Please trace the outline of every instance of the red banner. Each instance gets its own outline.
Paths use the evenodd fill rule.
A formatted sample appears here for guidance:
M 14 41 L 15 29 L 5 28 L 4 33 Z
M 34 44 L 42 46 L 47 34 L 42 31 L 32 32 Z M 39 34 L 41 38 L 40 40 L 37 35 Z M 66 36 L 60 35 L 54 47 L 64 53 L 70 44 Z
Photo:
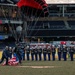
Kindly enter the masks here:
M 66 45 L 66 42 L 64 41 L 59 42 L 63 45 Z

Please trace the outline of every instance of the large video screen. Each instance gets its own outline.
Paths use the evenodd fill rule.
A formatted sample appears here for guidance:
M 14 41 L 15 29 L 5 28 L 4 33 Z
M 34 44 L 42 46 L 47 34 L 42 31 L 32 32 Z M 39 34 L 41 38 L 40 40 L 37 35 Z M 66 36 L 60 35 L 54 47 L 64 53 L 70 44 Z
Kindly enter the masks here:
M 46 0 L 46 3 L 49 4 L 75 4 L 75 0 Z

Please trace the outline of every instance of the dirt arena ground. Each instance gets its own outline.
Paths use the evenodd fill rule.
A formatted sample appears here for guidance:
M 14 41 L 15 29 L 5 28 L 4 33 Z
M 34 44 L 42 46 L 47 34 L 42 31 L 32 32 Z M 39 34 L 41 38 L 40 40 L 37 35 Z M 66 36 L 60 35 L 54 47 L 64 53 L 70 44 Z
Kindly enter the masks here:
M 71 60 L 65 61 L 59 61 L 55 60 L 57 61 L 24 61 L 23 60 L 22 65 L 14 66 L 4 66 L 0 65 L 0 75 L 74 75 L 75 73 L 75 61 L 69 61 Z

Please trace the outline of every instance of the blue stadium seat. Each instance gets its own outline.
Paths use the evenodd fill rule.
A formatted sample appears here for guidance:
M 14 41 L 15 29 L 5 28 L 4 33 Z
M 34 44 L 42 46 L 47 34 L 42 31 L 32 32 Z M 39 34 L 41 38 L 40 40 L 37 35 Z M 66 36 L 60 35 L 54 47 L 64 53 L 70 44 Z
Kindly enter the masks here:
M 36 22 L 35 21 L 27 23 L 30 25 L 28 25 L 28 29 L 65 29 L 66 28 L 64 22 L 65 21 L 38 21 Z M 29 23 L 30 23 L 31 24 L 29 24 Z
M 71 21 L 67 21 L 69 25 L 69 26 L 71 29 L 75 29 L 75 21 L 71 20 L 73 21 L 69 20 Z

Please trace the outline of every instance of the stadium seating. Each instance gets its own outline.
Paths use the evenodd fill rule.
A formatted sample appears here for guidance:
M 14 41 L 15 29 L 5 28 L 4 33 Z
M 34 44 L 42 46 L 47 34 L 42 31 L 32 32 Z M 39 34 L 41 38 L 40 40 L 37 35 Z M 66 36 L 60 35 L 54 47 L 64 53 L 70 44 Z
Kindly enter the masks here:
M 64 22 L 65 21 L 42 21 L 44 22 L 40 21 L 36 21 L 38 22 L 32 21 L 34 22 L 30 22 L 30 26 L 29 24 L 28 29 L 57 29 L 55 30 L 60 29 L 65 29 L 66 28 Z
M 67 21 L 69 25 L 69 26 L 71 29 L 75 29 L 75 21 L 70 21 L 72 20 L 68 21 Z
M 64 22 L 65 21 L 51 21 L 49 22 L 50 26 L 50 29 L 65 29 L 66 28 Z
M 14 47 L 15 47 L 15 42 L 9 42 L 11 43 L 5 42 L 0 42 L 0 48 L 1 50 L 5 48 L 5 46 Z
M 43 22 L 41 21 L 31 21 L 33 22 L 28 22 L 28 29 L 42 29 L 43 27 Z
M 4 43 L 0 43 L 0 49 L 4 49 L 5 48 L 5 44 Z

